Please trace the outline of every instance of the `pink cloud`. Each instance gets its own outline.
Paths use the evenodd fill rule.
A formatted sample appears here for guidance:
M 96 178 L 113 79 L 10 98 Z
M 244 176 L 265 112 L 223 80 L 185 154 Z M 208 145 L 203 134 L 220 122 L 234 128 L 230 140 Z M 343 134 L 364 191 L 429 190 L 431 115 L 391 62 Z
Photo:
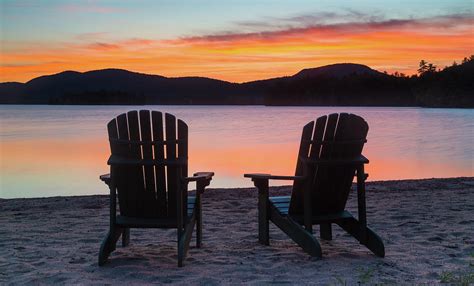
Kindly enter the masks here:
M 92 50 L 104 51 L 115 50 L 122 48 L 119 46 L 121 45 L 107 43 L 99 42 L 95 42 L 97 43 L 90 44 L 85 47 Z
M 462 28 L 472 29 L 474 22 L 474 16 L 470 14 L 455 14 L 453 15 L 447 15 L 428 18 L 412 19 L 394 19 L 370 21 L 350 22 L 331 24 L 308 24 L 301 26 L 289 27 L 279 30 L 274 30 L 244 33 L 240 32 L 228 32 L 199 36 L 182 37 L 182 38 L 175 40 L 168 41 L 175 44 L 184 43 L 221 42 L 227 42 L 263 39 L 268 41 L 274 39 L 279 39 L 312 33 L 313 35 L 329 33 L 333 36 L 336 35 L 359 34 L 382 30 L 392 30 L 397 31 L 405 29 L 415 31 L 418 29 L 435 33 L 445 33 L 444 29 L 451 29 L 451 31 L 461 27 Z

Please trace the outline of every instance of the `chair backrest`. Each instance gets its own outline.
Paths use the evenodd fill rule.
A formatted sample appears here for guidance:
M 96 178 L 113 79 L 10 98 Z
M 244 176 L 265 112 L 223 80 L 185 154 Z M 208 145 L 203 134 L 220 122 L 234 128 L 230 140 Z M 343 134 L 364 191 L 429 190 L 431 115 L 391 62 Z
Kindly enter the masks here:
M 304 207 L 304 192 L 305 188 L 310 190 L 312 199 L 311 208 L 313 214 L 325 214 L 338 212 L 344 210 L 355 173 L 356 167 L 347 165 L 343 166 L 325 166 L 307 165 L 306 171 L 304 160 L 326 160 L 349 159 L 360 157 L 365 142 L 368 131 L 368 125 L 364 119 L 354 114 L 340 113 L 342 114 L 332 114 L 320 117 L 315 121 L 310 122 L 304 126 L 297 163 L 295 175 L 307 175 L 306 181 L 297 181 L 294 183 L 289 211 L 290 214 L 302 214 Z
M 187 186 L 181 183 L 181 178 L 188 176 L 188 126 L 181 120 L 176 120 L 175 116 L 166 113 L 163 120 L 162 112 L 143 110 L 138 111 L 132 111 L 122 114 L 110 121 L 107 125 L 111 151 L 109 162 L 111 166 L 111 177 L 117 188 L 118 197 L 121 215 L 130 217 L 155 218 L 177 218 L 177 201 L 182 201 L 183 216 L 187 213 Z

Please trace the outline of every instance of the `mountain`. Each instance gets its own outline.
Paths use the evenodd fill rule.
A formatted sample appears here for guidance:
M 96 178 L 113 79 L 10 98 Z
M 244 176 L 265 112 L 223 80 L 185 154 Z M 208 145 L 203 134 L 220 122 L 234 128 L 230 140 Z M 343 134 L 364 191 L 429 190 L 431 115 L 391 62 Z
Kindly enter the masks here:
M 0 83 L 0 102 L 7 103 L 12 103 L 12 98 L 16 98 L 16 103 L 35 104 L 159 104 L 175 103 L 188 104 L 198 103 L 205 104 L 216 104 L 234 101 L 235 84 L 210 78 L 194 77 L 168 78 L 162 76 L 137 73 L 119 69 L 106 69 L 81 73 L 73 71 L 67 71 L 52 75 L 42 76 L 31 80 L 24 84 Z
M 67 71 L 56 74 L 35 78 L 23 84 L 14 82 L 0 83 L 0 103 L 7 104 L 128 104 L 132 105 L 153 104 L 254 104 L 277 105 L 333 105 L 428 106 L 473 107 L 472 98 L 472 67 L 474 60 L 429 75 L 406 77 L 398 77 L 379 72 L 364 65 L 348 63 L 336 64 L 315 68 L 305 69 L 291 76 L 267 79 L 238 84 L 204 77 L 180 77 L 172 78 L 156 75 L 143 74 L 120 69 L 108 69 L 85 72 Z
M 314 68 L 304 69 L 291 77 L 296 78 L 310 78 L 320 76 L 327 76 L 331 77 L 340 78 L 346 77 L 352 75 L 360 75 L 383 76 L 384 74 L 375 70 L 374 70 L 367 66 L 359 64 L 347 63 L 343 63 L 339 64 L 334 64 L 321 67 Z
M 409 79 L 396 77 L 379 72 L 364 65 L 347 63 L 331 65 L 309 69 L 305 69 L 292 76 L 255 81 L 242 84 L 250 92 L 256 94 L 264 94 L 264 105 L 309 105 L 336 106 L 340 105 L 363 106 L 411 106 L 415 105 L 414 97 L 411 91 Z

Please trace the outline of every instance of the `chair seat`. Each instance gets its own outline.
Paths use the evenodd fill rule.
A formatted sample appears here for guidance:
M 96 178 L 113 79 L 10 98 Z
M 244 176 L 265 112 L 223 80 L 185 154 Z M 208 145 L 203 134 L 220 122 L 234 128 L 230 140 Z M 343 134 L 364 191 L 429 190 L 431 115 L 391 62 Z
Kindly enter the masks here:
M 291 197 L 289 196 L 277 196 L 269 198 L 271 205 L 280 215 L 285 216 L 289 215 L 292 219 L 301 224 L 304 224 L 304 216 L 301 214 L 288 214 Z M 313 214 L 312 219 L 313 224 L 328 222 L 335 222 L 347 219 L 353 218 L 352 214 L 347 211 L 343 211 L 339 212 L 326 214 Z
M 176 218 L 150 218 L 130 217 L 118 215 L 116 218 L 116 225 L 123 227 L 150 228 L 177 228 L 176 222 Z M 187 209 L 188 211 L 187 215 L 186 222 L 190 220 L 193 215 L 194 209 L 195 209 L 196 197 L 188 197 Z

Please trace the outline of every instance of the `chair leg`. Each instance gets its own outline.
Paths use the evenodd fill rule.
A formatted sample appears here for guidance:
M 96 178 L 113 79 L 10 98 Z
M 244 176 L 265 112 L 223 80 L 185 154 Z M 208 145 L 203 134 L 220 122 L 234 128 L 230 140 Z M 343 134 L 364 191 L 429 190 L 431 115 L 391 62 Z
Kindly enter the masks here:
M 289 217 L 287 216 L 284 217 L 278 214 L 278 212 L 272 208 L 271 211 L 272 222 L 280 228 L 284 232 L 308 254 L 314 257 L 322 257 L 322 253 L 320 245 L 316 238 L 299 224 Z
M 122 246 L 125 247 L 129 245 L 130 241 L 130 229 L 128 228 L 124 228 L 122 234 Z
M 265 197 L 260 197 L 259 195 L 258 210 L 258 234 L 259 242 L 264 245 L 269 245 L 269 214 L 268 199 Z
M 328 240 L 332 240 L 332 228 L 331 223 L 324 223 L 320 225 L 320 235 L 321 239 Z
M 197 198 L 196 207 L 197 207 L 196 212 L 196 246 L 197 248 L 201 248 L 202 244 L 202 213 L 201 202 L 200 197 Z
M 383 242 L 381 238 L 373 231 L 367 227 L 365 230 L 365 240 L 362 234 L 361 236 L 360 229 L 360 223 L 355 218 L 351 218 L 337 223 L 338 225 L 358 240 L 362 244 L 364 245 L 376 255 L 380 257 L 385 257 L 385 250 Z
M 122 234 L 123 230 L 119 228 L 111 228 L 108 233 L 106 237 L 103 241 L 100 248 L 98 262 L 99 266 L 101 266 L 105 264 L 106 263 L 109 256 L 116 248 L 116 243 L 120 237 L 121 233 Z
M 185 257 L 184 250 L 184 242 L 181 236 L 178 233 L 178 267 L 182 267 L 183 265 L 184 255 Z
M 267 219 L 259 219 L 259 231 L 258 229 L 259 237 L 259 242 L 264 245 L 270 245 L 269 240 L 269 220 Z
M 193 219 L 185 225 L 184 229 L 178 230 L 178 266 L 181 267 L 183 266 L 183 262 L 187 254 L 192 236 L 193 228 L 194 230 L 195 220 Z

